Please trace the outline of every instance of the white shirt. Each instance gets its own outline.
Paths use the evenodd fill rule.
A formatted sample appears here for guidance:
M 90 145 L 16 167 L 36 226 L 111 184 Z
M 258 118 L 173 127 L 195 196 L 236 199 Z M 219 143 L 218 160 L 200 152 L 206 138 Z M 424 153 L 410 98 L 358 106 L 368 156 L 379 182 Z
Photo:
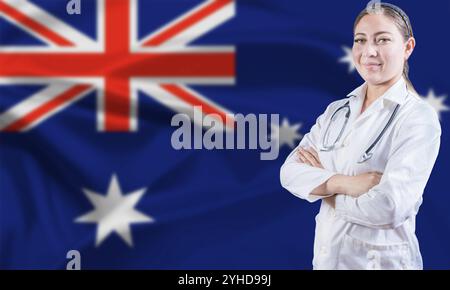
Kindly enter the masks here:
M 366 83 L 356 89 L 345 98 L 331 103 L 323 114 L 317 119 L 316 123 L 300 142 L 299 146 L 313 147 L 318 153 L 324 169 L 313 167 L 298 161 L 295 148 L 287 158 L 281 169 L 280 176 L 282 186 L 299 198 L 312 202 L 322 199 L 320 210 L 316 218 L 313 267 L 317 269 L 423 269 L 422 259 L 415 233 L 415 217 L 422 202 L 422 195 L 438 154 L 440 143 L 441 128 L 437 114 L 433 108 L 419 97 L 407 89 L 405 81 L 402 77 L 360 115 L 367 87 Z M 352 176 L 376 170 L 384 174 L 378 184 L 357 198 L 340 194 L 336 196 L 334 207 L 322 197 L 310 194 L 314 189 L 336 174 L 342 174 Z M 328 152 L 321 151 L 323 135 L 329 123 L 331 115 L 348 101 L 351 111 L 348 123 L 336 149 Z M 397 104 L 401 104 L 391 124 L 373 150 L 372 158 L 361 164 L 356 163 L 362 155 L 383 129 Z M 334 129 L 340 130 L 342 126 Z M 334 128 L 331 124 L 330 131 Z

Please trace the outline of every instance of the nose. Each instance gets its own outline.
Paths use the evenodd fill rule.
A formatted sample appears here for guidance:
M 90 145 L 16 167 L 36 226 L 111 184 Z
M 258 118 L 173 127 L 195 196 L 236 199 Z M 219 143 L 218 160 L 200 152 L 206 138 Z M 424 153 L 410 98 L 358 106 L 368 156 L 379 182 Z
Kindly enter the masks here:
M 372 57 L 376 57 L 378 53 L 377 48 L 374 44 L 370 43 L 368 43 L 364 46 L 363 50 L 363 54 L 362 52 L 363 57 L 368 57 L 366 58 Z

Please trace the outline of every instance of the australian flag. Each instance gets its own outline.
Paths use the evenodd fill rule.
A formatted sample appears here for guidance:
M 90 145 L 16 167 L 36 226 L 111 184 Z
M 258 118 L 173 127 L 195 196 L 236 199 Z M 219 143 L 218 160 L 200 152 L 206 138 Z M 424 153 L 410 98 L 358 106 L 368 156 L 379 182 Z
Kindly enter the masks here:
M 353 21 L 367 3 L 362 1 L 244 0 L 94 0 L 66 1 L 40 0 L 0 0 L 0 269 L 65 269 L 73 252 L 78 251 L 82 269 L 311 269 L 315 220 L 319 204 L 310 204 L 298 199 L 279 185 L 279 169 L 285 158 L 307 132 L 330 102 L 344 97 L 363 82 L 357 73 L 351 59 Z M 448 135 L 450 101 L 446 98 L 450 90 L 448 73 L 450 41 L 441 28 L 450 26 L 450 1 L 430 1 L 426 4 L 403 0 L 396 0 L 392 3 L 402 7 L 410 17 L 418 44 L 410 63 L 410 77 L 417 90 L 439 113 L 443 132 L 440 154 L 424 194 L 424 202 L 417 218 L 417 232 L 426 269 L 450 268 L 450 200 L 447 183 L 450 160 Z M 207 149 L 175 150 L 171 144 L 171 118 L 178 113 L 192 114 L 199 106 L 204 114 L 216 114 L 225 127 L 234 127 L 224 119 L 227 114 L 280 114 L 280 124 L 269 126 L 280 150 L 277 160 L 261 161 L 259 151 L 248 149 Z

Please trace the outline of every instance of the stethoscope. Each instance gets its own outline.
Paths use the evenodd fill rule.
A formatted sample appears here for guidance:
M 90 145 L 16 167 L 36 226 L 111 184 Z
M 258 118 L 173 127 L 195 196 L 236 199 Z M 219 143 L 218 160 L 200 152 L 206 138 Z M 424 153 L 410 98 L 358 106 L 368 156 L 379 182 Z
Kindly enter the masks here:
M 323 137 L 322 144 L 322 148 L 319 150 L 327 152 L 334 150 L 338 141 L 339 141 L 343 134 L 348 122 L 351 112 L 348 100 L 344 105 L 338 108 L 333 114 L 328 125 Z M 401 105 L 397 104 L 388 121 L 378 136 L 372 144 L 368 148 L 361 157 L 358 162 L 359 164 L 363 163 L 372 158 L 373 154 L 373 149 L 382 137 L 387 129 L 391 124 L 400 106 Z M 345 120 L 343 125 L 335 141 L 330 145 L 325 141 L 328 141 L 330 132 L 329 130 L 331 125 L 337 118 L 338 114 L 341 110 L 343 113 L 345 109 Z

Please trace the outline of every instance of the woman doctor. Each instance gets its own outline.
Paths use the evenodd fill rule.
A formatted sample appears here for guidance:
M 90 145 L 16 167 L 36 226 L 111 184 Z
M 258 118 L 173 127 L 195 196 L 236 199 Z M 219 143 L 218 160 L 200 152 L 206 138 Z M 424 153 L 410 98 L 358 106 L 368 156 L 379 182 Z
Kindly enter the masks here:
M 408 16 L 399 7 L 386 3 L 378 3 L 364 9 L 357 17 L 354 27 L 353 59 L 358 72 L 366 82 L 345 98 L 331 103 L 281 167 L 280 177 L 282 186 L 296 196 L 311 202 L 321 200 L 320 211 L 316 217 L 316 222 L 313 269 L 422 269 L 423 265 L 415 230 L 415 217 L 422 202 L 422 195 L 439 151 L 441 130 L 437 114 L 431 106 L 418 97 L 408 77 L 408 59 L 416 46 Z

